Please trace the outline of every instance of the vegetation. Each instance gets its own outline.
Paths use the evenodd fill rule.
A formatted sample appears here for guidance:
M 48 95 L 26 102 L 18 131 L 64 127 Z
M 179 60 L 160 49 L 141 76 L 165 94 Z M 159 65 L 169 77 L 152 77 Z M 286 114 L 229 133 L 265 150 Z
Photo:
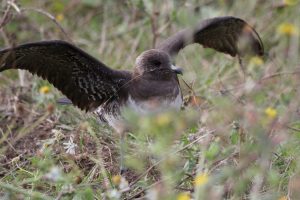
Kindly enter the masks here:
M 245 74 L 241 69 L 238 60 L 198 45 L 191 45 L 179 54 L 176 60 L 176 65 L 184 67 L 185 71 L 180 80 L 186 102 L 183 111 L 179 113 L 167 113 L 146 117 L 136 116 L 129 112 L 127 118 L 132 128 L 126 139 L 126 164 L 128 171 L 123 175 L 119 176 L 119 135 L 107 127 L 99 126 L 94 116 L 71 106 L 62 106 L 55 103 L 62 94 L 47 82 L 29 74 L 12 70 L 0 73 L 0 198 L 9 199 L 132 199 L 136 198 L 189 200 L 190 199 L 300 199 L 300 156 L 299 71 L 299 12 L 300 4 L 298 0 L 270 1 L 254 0 L 250 1 L 170 0 L 166 1 L 130 0 L 123 1 L 89 0 L 32 1 L 28 0 L 13 1 L 3 0 L 1 4 L 0 31 L 0 46 L 5 47 L 26 42 L 53 39 L 60 39 L 70 41 L 99 59 L 112 68 L 121 69 L 132 69 L 137 56 L 171 34 L 183 28 L 188 27 L 204 19 L 216 16 L 232 15 L 243 18 L 256 29 L 261 36 L 267 53 L 264 58 L 248 57 L 243 59 Z

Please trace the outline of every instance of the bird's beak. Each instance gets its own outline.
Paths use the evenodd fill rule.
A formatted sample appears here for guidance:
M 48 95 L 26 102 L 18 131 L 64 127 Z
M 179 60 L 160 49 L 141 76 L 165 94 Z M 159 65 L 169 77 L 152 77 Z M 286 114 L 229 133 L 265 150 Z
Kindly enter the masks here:
M 177 74 L 179 74 L 183 75 L 183 69 L 180 67 L 174 66 L 176 65 L 171 65 L 171 68 L 173 71 L 174 72 Z

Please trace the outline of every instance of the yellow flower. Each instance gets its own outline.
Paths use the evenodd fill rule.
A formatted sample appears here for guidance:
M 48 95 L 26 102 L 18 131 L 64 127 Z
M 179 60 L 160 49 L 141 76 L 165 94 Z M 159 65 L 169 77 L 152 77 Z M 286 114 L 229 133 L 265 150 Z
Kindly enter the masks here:
M 120 185 L 121 181 L 121 178 L 123 178 L 119 175 L 114 175 L 112 178 L 112 182 L 116 185 Z
M 269 107 L 265 109 L 265 113 L 268 117 L 272 119 L 276 117 L 277 115 L 277 110 L 273 108 Z
M 255 65 L 259 65 L 257 66 L 262 65 L 263 65 L 264 61 L 262 60 L 263 59 L 257 56 L 255 56 L 251 58 L 250 63 L 251 63 Z
M 201 173 L 203 174 L 198 174 L 195 179 L 194 181 L 194 185 L 197 187 L 198 186 L 202 186 L 206 184 L 208 182 L 209 178 L 207 173 Z
M 46 86 L 42 86 L 39 90 L 40 93 L 44 94 L 48 94 L 50 91 L 50 87 Z
M 59 22 L 60 22 L 64 19 L 64 15 L 60 13 L 61 14 L 57 14 L 56 16 L 56 20 Z
M 283 196 L 278 199 L 279 200 L 287 200 L 289 199 L 285 196 Z
M 190 200 L 191 198 L 189 193 L 187 192 L 181 192 L 183 193 L 179 193 L 177 197 L 177 200 Z
M 297 0 L 283 0 L 284 5 L 292 6 L 297 4 L 299 1 Z
M 284 35 L 293 36 L 298 35 L 299 32 L 298 27 L 297 27 L 293 24 L 289 23 L 285 22 L 287 23 L 282 23 L 278 26 L 277 31 L 280 34 Z
M 171 121 L 170 115 L 166 113 L 162 114 L 161 114 L 157 116 L 156 121 L 157 125 L 161 126 L 165 126 L 169 124 Z

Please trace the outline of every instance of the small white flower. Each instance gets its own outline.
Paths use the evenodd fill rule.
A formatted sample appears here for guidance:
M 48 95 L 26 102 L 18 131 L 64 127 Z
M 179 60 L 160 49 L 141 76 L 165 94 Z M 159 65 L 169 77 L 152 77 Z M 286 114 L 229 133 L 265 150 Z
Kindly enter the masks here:
M 118 190 L 114 189 L 113 189 L 109 191 L 108 194 L 109 198 L 118 199 L 120 199 L 121 195 L 121 194 Z
M 122 193 L 123 192 L 128 191 L 130 189 L 129 186 L 128 181 L 123 177 L 122 176 L 121 181 L 119 185 L 119 187 Z
M 146 199 L 152 200 L 155 199 L 159 199 L 158 196 L 159 198 L 159 193 L 157 189 L 153 188 L 151 189 L 149 189 L 146 194 Z
M 56 182 L 57 181 L 62 177 L 61 170 L 57 167 L 55 166 L 54 168 L 53 166 L 47 174 L 46 173 L 44 177 L 49 180 Z
M 64 184 L 62 187 L 62 192 L 65 194 L 70 194 L 74 192 L 75 190 L 75 188 L 71 185 L 73 184 Z
M 244 87 L 245 91 L 248 93 L 249 93 L 255 88 L 256 84 L 256 83 L 253 79 L 249 78 L 250 79 L 247 79 L 245 84 Z
M 73 138 L 71 135 L 70 138 L 68 142 L 62 144 L 66 147 L 63 148 L 66 149 L 66 153 L 68 154 L 75 155 L 75 147 L 78 145 L 73 142 Z

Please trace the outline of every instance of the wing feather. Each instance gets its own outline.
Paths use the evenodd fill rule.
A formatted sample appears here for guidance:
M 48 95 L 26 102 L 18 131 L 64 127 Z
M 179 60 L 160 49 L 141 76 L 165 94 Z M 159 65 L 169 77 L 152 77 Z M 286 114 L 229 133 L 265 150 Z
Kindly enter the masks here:
M 220 17 L 208 19 L 199 24 L 194 28 L 185 29 L 179 32 L 168 38 L 157 46 L 157 48 L 165 51 L 172 56 L 176 56 L 181 49 L 190 44 L 195 43 L 199 43 L 205 47 L 212 48 L 220 52 L 228 54 L 232 56 L 236 56 L 237 55 L 242 56 L 245 54 L 250 53 L 262 56 L 264 53 L 264 49 L 263 44 L 257 32 L 248 24 L 244 20 L 229 16 L 224 17 Z
M 41 42 L 29 43 L 6 49 L 0 51 L 0 72 L 9 69 L 24 69 L 45 79 L 46 79 L 57 88 L 72 101 L 72 103 L 85 110 L 92 110 L 110 99 L 121 89 L 123 85 L 131 79 L 131 73 L 127 71 L 121 71 L 110 69 L 107 66 L 78 48 L 64 41 L 43 41 Z

